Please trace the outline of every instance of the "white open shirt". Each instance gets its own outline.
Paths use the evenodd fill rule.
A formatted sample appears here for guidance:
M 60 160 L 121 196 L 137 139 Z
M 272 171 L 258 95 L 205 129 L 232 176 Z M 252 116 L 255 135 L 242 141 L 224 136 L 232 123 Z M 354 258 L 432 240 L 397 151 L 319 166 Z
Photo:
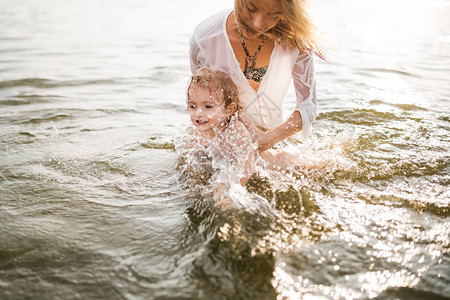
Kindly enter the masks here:
M 257 92 L 252 88 L 241 70 L 240 65 L 235 56 L 226 31 L 226 22 L 231 10 L 224 10 L 210 17 L 197 26 L 190 41 L 190 59 L 192 72 L 201 67 L 208 67 L 222 70 L 231 75 L 241 92 L 241 102 L 244 108 L 244 113 L 257 125 L 268 129 L 276 127 L 283 122 L 282 105 L 291 80 L 293 80 L 296 96 L 296 109 L 300 112 L 302 119 L 302 126 L 303 136 L 306 137 L 312 130 L 312 124 L 317 115 L 317 105 L 315 81 L 315 73 L 312 54 L 302 53 L 296 48 L 292 49 L 285 49 L 276 42 L 270 58 L 268 69 L 260 84 Z

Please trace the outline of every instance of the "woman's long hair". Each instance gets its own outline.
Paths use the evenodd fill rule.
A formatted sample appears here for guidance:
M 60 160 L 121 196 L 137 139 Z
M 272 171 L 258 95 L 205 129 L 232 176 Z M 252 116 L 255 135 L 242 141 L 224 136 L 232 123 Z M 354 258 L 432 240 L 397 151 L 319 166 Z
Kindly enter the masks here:
M 277 25 L 265 33 L 266 37 L 273 39 L 285 48 L 298 48 L 301 52 L 308 53 L 314 53 L 319 57 L 324 59 L 323 53 L 314 35 L 315 29 L 307 10 L 307 0 L 277 0 L 281 2 L 282 16 Z M 234 9 L 236 21 L 240 27 L 246 27 L 242 20 L 249 20 L 251 19 L 244 2 L 246 0 L 235 0 L 235 5 Z

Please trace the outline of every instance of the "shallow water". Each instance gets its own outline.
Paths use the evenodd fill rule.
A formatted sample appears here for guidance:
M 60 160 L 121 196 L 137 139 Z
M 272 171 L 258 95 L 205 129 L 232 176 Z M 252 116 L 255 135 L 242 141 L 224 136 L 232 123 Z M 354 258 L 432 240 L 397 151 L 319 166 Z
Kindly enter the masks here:
M 62 4 L 56 0 L 23 1 L 11 3 L 0 1 L 0 220 L 0 299 L 302 299 L 444 299 L 450 295 L 449 215 L 450 127 L 450 3 L 446 1 L 398 1 L 314 0 L 312 7 L 323 36 L 328 62 L 317 61 L 319 113 L 312 136 L 305 141 L 296 141 L 285 147 L 301 155 L 299 166 L 293 173 L 278 175 L 271 184 L 281 187 L 276 197 L 293 204 L 301 191 L 302 211 L 277 210 L 275 214 L 260 214 L 244 209 L 225 213 L 210 205 L 211 199 L 181 186 L 175 144 L 189 123 L 185 107 L 184 89 L 190 73 L 187 54 L 190 35 L 197 22 L 212 13 L 232 6 L 232 1 L 131 1 L 74 1 Z M 287 114 L 294 104 L 293 91 L 289 92 L 285 109 Z

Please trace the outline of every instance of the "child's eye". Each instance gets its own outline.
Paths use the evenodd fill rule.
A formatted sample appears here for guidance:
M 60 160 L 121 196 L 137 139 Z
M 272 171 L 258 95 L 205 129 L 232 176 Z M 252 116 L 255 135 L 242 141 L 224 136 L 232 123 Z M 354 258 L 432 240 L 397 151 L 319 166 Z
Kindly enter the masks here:
M 194 109 L 195 107 L 195 105 L 188 105 L 188 109 Z
M 206 105 L 205 107 L 209 109 L 213 108 L 213 106 L 211 105 Z

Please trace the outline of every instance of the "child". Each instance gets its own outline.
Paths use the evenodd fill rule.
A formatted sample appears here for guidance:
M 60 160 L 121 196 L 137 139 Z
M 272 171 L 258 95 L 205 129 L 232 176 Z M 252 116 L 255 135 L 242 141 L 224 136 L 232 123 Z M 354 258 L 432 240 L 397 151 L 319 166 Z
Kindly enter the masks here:
M 239 183 L 243 188 L 247 184 L 257 165 L 267 169 L 278 170 L 288 168 L 297 157 L 281 150 L 267 150 L 260 153 L 257 152 L 258 146 L 253 140 L 253 136 L 238 116 L 242 111 L 239 95 L 239 90 L 229 75 L 221 71 L 203 67 L 197 70 L 192 76 L 187 89 L 187 104 L 191 121 L 195 127 L 192 133 L 191 140 L 186 146 L 189 150 L 183 155 L 191 178 L 202 181 L 208 181 L 208 177 L 213 173 L 215 183 L 212 187 L 215 203 L 223 208 L 234 207 L 235 203 L 231 198 L 230 193 L 235 195 L 233 199 L 241 199 L 243 195 L 235 196 L 242 191 L 232 182 Z
M 238 88 L 229 75 L 221 71 L 207 68 L 199 68 L 192 76 L 187 89 L 187 104 L 191 121 L 195 127 L 194 133 L 200 146 L 209 150 L 215 160 L 226 166 L 230 172 L 236 172 L 240 177 L 238 182 L 244 187 L 253 172 L 256 165 L 257 154 L 256 150 L 257 146 L 252 140 L 252 136 L 239 119 L 238 116 L 242 109 L 239 100 L 239 92 Z

